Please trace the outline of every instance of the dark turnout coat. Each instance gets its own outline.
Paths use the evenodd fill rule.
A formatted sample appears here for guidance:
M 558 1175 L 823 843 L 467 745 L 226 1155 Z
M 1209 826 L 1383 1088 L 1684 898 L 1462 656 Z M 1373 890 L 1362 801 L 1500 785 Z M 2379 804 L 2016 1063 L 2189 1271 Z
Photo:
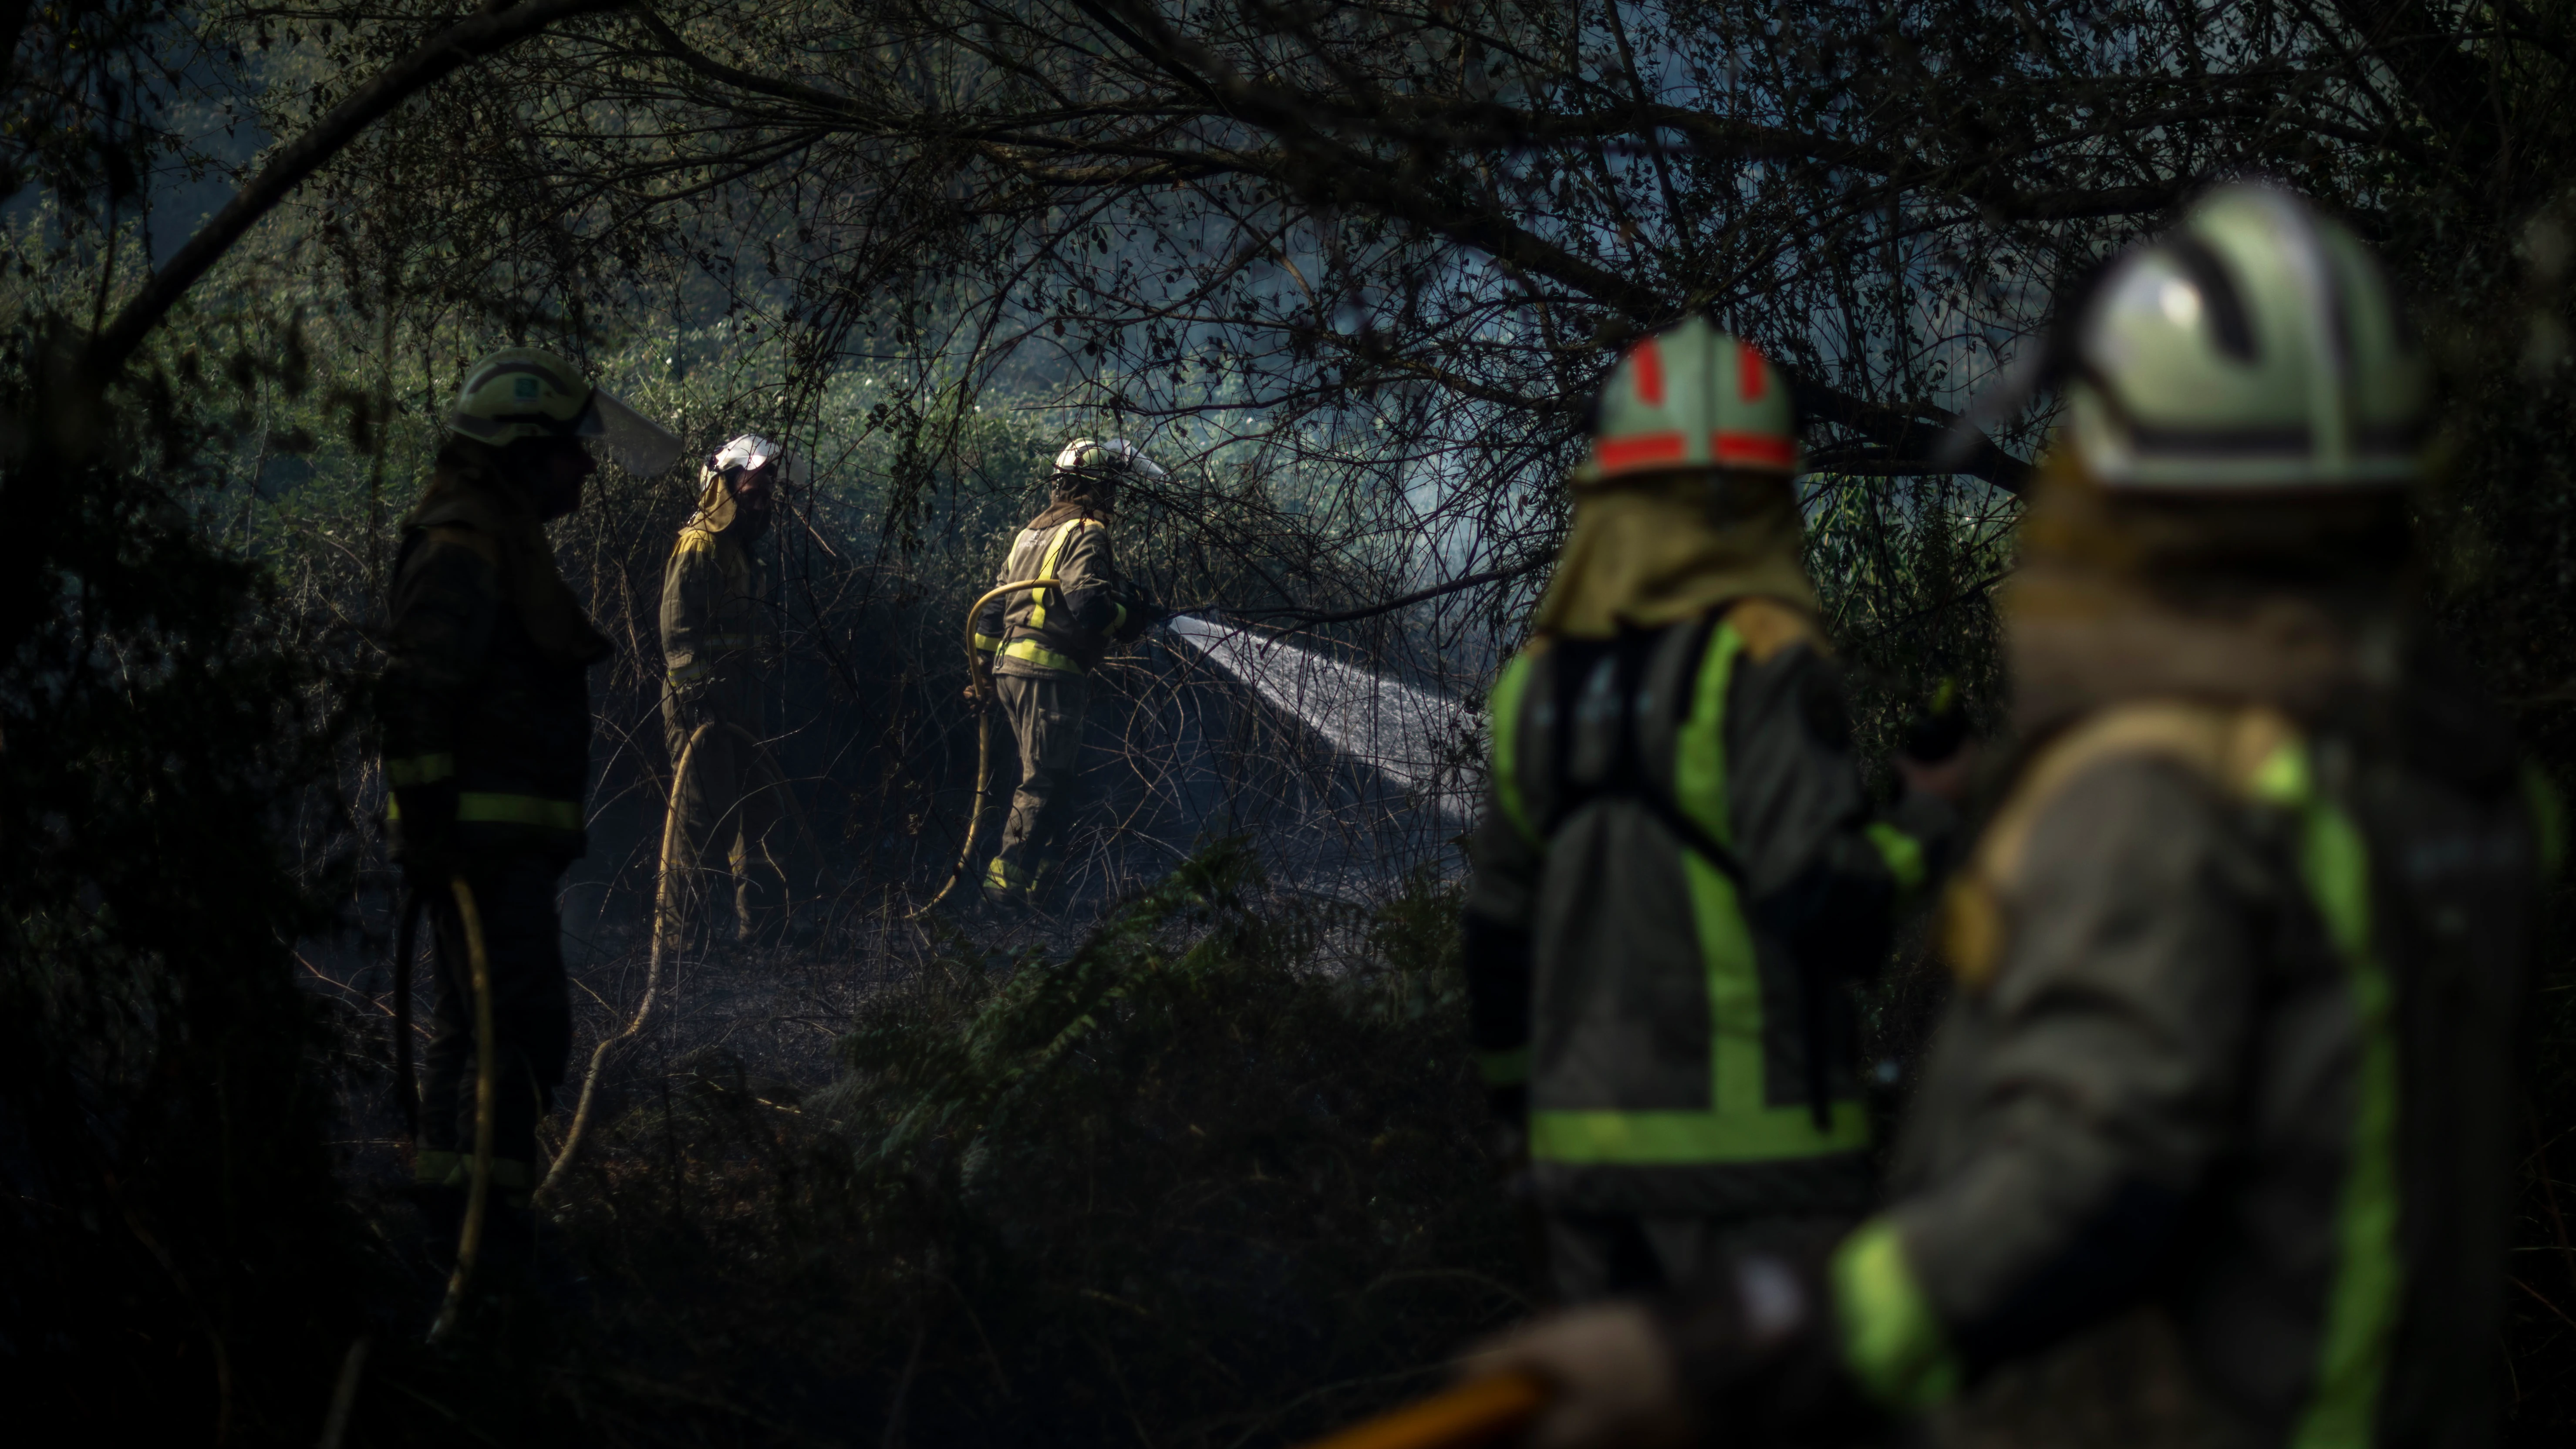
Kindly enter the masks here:
M 1112 644 L 1139 637 L 1151 622 L 1146 606 L 1120 576 L 1107 520 L 1080 502 L 1059 502 L 1041 512 L 1016 539 L 996 584 L 1048 578 L 1058 581 L 1053 587 L 1010 594 L 986 604 L 974 623 L 978 647 L 993 653 L 995 673 L 1040 677 L 1052 674 L 1086 674 L 1099 664 Z
M 455 784 L 455 843 L 471 853 L 575 856 L 583 852 L 591 721 L 586 672 L 611 652 L 561 578 L 540 521 L 506 488 L 478 476 L 442 470 L 404 529 L 393 577 L 380 701 L 385 775 L 392 786 Z M 396 810 L 391 821 L 399 843 L 402 823 Z
M 2065 728 L 2033 754 L 1957 885 L 1945 934 L 1963 984 L 1901 1141 L 1892 1206 L 1841 1259 L 1847 1313 L 1917 1323 L 1915 1356 L 1981 1385 L 1957 1413 L 1994 1421 L 2007 1442 L 2050 1443 L 2090 1423 L 2107 1442 L 2289 1445 L 2470 1444 L 2491 1435 L 2506 1172 L 2517 1133 L 2509 1049 L 2534 939 L 2536 886 L 2557 831 L 2555 797 L 2518 770 L 2502 728 L 2460 683 L 2303 729 L 2271 710 L 2153 699 L 2108 706 Z M 2066 1384 L 2126 1382 L 2127 1403 L 2079 1403 Z
M 1856 1024 L 1846 985 L 1878 968 L 1898 901 L 1925 881 L 1946 836 L 1946 807 L 1917 800 L 1911 829 L 1875 818 L 1852 762 L 1838 674 L 1803 609 L 1754 597 L 1659 630 L 1540 642 L 1511 663 L 1493 691 L 1492 799 L 1474 839 L 1475 878 L 1465 917 L 1472 1027 L 1489 1086 L 1526 1085 L 1529 1154 L 1541 1205 L 1563 1211 L 1763 1217 L 1860 1214 L 1871 1202 L 1870 1135 L 1855 1063 Z

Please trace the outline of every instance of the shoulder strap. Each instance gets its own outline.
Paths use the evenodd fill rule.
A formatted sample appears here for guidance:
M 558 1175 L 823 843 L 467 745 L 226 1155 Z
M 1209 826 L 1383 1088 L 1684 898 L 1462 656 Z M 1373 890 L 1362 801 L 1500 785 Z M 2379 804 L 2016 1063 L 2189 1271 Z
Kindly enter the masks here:
M 2148 700 L 2111 707 L 2082 720 L 2038 748 L 2016 773 L 2012 786 L 1944 897 L 1940 932 L 1945 955 L 1962 983 L 1974 988 L 1990 980 L 2005 941 L 2001 899 L 2019 875 L 2032 831 L 2042 813 L 2069 784 L 2096 766 L 2113 759 L 2148 757 L 2174 762 L 2233 798 L 2279 798 L 2270 778 L 2303 740 L 2296 726 L 2281 712 L 2264 706 L 2228 707 L 2178 700 Z
M 1790 647 L 1802 644 L 1825 656 L 1833 652 L 1813 617 L 1803 608 L 1765 596 L 1751 596 L 1734 601 L 1723 610 L 1724 622 L 1742 638 L 1744 652 L 1757 663 L 1764 663 Z
M 1559 657 L 1553 686 L 1555 719 L 1549 773 L 1554 785 L 1545 820 L 1528 820 L 1523 831 L 1542 850 L 1573 814 L 1594 800 L 1611 796 L 1635 802 L 1688 849 L 1737 882 L 1743 879 L 1741 864 L 1722 838 L 1723 814 L 1715 830 L 1675 798 L 1690 783 L 1678 777 L 1668 786 L 1647 766 L 1645 741 L 1723 730 L 1724 677 L 1741 642 L 1727 630 L 1725 615 L 1714 611 L 1699 620 L 1671 626 L 1687 632 L 1687 662 L 1674 686 L 1650 698 L 1646 685 L 1656 644 L 1665 634 L 1621 641 L 1589 661 Z M 1612 756 L 1577 775 L 1577 749 L 1586 735 L 1587 715 L 1606 709 L 1616 718 L 1594 722 L 1592 740 L 1607 736 Z

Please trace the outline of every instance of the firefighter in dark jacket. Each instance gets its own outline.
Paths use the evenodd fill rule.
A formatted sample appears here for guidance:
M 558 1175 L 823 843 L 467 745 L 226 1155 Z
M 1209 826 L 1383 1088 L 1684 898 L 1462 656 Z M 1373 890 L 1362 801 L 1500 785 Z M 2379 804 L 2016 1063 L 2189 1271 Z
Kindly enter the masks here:
M 433 1221 L 451 1234 L 462 1209 L 476 1106 L 474 1016 L 468 952 L 452 882 L 468 886 L 487 950 L 499 1068 L 493 1182 L 504 1204 L 532 1191 L 536 1126 L 564 1072 L 571 1022 L 557 920 L 556 888 L 567 863 L 583 854 L 591 721 L 586 673 L 612 652 L 560 575 L 543 524 L 574 511 L 594 464 L 585 441 L 599 437 L 637 472 L 669 466 L 678 443 L 550 352 L 514 347 L 488 355 L 468 370 L 426 491 L 404 524 L 391 589 L 380 717 L 393 851 L 433 918 L 437 965 L 435 1031 L 426 1053 L 416 1174 Z
M 2506 1193 L 2517 1124 L 2511 1062 L 2544 873 L 2555 868 L 2560 811 L 2463 671 L 2411 621 L 2405 570 L 2428 371 L 2371 256 L 2349 232 L 2285 191 L 2239 184 L 2210 194 L 2168 236 L 2129 252 L 2065 309 L 2054 368 L 2068 411 L 2025 518 L 2020 568 L 2002 599 L 2024 745 L 1996 811 L 1944 900 L 1941 934 L 1959 985 L 1901 1139 L 1890 1203 L 1812 1270 L 1790 1257 L 1747 1256 L 1693 1298 L 1597 1307 L 1539 1325 L 1482 1361 L 1543 1376 L 1557 1392 L 1530 1441 L 1545 1446 L 1852 1442 L 1888 1415 L 1928 1414 L 1950 1442 L 2002 1445 L 2473 1446 L 2494 1442 Z
M 1955 814 L 1934 792 L 1909 790 L 1893 819 L 1876 819 L 1852 759 L 1840 678 L 1802 565 L 1796 441 L 1786 380 L 1754 348 L 1694 317 L 1636 346 L 1602 392 L 1589 459 L 1576 473 L 1574 526 L 1524 651 L 1504 669 L 1492 694 L 1492 799 L 1473 840 L 1474 882 L 1464 918 L 1472 1028 L 1497 1111 L 1520 1123 L 1557 1289 L 1568 1300 L 1688 1283 L 1733 1246 L 1831 1234 L 1857 1221 L 1873 1202 L 1869 1128 L 1856 1067 L 1856 1019 L 1847 987 L 1880 966 L 1894 915 L 1938 867 Z
M 750 941 L 777 920 L 784 903 L 770 897 L 785 881 L 773 849 L 784 806 L 760 742 L 765 738 L 763 690 L 778 649 L 767 564 L 758 545 L 775 512 L 778 492 L 794 475 L 800 463 L 768 439 L 745 433 L 714 455 L 703 472 L 697 510 L 680 531 L 666 569 L 660 605 L 660 629 L 667 674 L 663 708 L 668 750 L 675 771 L 686 758 L 686 776 L 678 781 L 673 803 L 680 859 L 693 881 L 705 882 L 711 855 L 725 860 L 737 936 Z M 711 889 L 690 890 L 692 900 L 711 899 Z
M 1079 747 L 1091 688 L 1089 676 L 1112 644 L 1137 638 L 1165 613 L 1121 580 L 1108 527 L 1124 482 L 1164 478 L 1164 472 L 1125 439 L 1077 439 L 1058 453 L 1050 481 L 1050 503 L 1018 536 L 996 583 L 1052 578 L 1054 586 L 1007 595 L 988 604 L 975 624 L 977 647 L 989 651 L 996 692 L 1017 743 L 1022 772 L 998 851 L 989 864 L 983 888 L 988 901 L 1031 905 L 1062 864 L 1065 840 L 1080 802 Z

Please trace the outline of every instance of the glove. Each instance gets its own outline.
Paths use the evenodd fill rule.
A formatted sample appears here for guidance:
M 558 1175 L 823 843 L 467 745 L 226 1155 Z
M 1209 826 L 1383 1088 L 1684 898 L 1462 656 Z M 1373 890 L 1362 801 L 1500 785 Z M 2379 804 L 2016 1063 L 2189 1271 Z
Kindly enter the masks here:
M 1138 596 L 1131 596 L 1123 601 L 1125 617 L 1112 636 L 1121 642 L 1139 638 L 1152 627 L 1171 616 L 1171 611 L 1156 603 Z
M 1461 1369 L 1466 1377 L 1522 1372 L 1549 1386 L 1549 1399 L 1521 1441 L 1529 1449 L 1678 1449 L 1698 1441 L 1698 1416 L 1663 1328 L 1649 1308 L 1638 1301 L 1613 1301 L 1545 1316 L 1472 1352 Z
M 393 791 L 395 811 L 389 826 L 393 854 L 417 888 L 441 887 L 452 872 L 454 853 L 454 823 L 458 800 L 457 784 L 451 779 L 428 784 L 400 787 Z

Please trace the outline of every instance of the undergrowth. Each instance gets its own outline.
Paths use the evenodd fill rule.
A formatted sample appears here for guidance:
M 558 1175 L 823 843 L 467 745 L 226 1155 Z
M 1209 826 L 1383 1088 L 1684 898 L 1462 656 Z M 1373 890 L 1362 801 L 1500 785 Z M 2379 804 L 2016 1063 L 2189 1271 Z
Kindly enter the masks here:
M 1525 1308 L 1519 1227 L 1485 1146 L 1483 1106 L 1463 1044 L 1454 892 L 1425 878 L 1375 911 L 1282 900 L 1238 845 L 1203 854 L 1116 912 L 1070 956 L 992 958 L 958 937 L 932 970 L 879 992 L 843 1044 L 844 1074 L 817 1091 L 755 1077 L 723 1055 L 703 1055 L 619 1122 L 558 1213 L 568 1252 L 591 1278 L 549 1406 L 605 1441 L 1232 1446 L 1289 1443 L 1425 1386 L 1463 1342 Z

